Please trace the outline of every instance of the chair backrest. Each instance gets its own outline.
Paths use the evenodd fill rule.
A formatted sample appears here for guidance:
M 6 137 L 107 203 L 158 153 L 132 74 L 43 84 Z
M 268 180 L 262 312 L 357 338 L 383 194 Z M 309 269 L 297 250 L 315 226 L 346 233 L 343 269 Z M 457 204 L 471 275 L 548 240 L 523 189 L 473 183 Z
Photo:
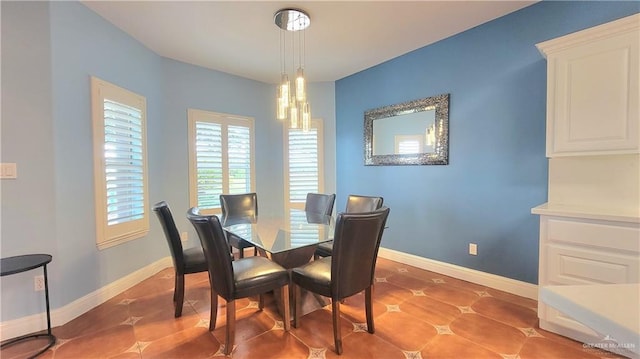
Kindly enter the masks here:
M 228 245 L 223 229 L 217 216 L 213 215 L 210 216 L 200 215 L 198 209 L 194 207 L 187 211 L 187 217 L 194 227 L 198 235 L 207 261 L 211 287 L 221 296 L 226 300 L 232 300 L 234 289 L 234 276 L 232 263 Z
M 382 207 L 383 203 L 383 198 L 381 197 L 370 196 L 354 195 L 349 195 L 347 201 L 345 212 L 348 213 L 358 213 L 371 212 L 376 210 Z
M 305 212 L 317 213 L 326 215 L 330 215 L 332 214 L 336 196 L 335 194 L 330 194 L 308 193 L 306 197 L 305 206 Z
M 384 207 L 375 211 L 366 213 L 340 213 L 337 218 L 334 236 L 333 251 L 331 266 L 331 293 L 339 300 L 355 294 L 365 289 L 373 284 L 375 267 L 379 248 L 386 221 L 390 211 L 389 207 Z
M 222 194 L 219 196 L 223 216 L 246 217 L 256 217 L 258 214 L 258 208 L 257 193 L 246 193 L 244 194 Z
M 179 233 L 174 221 L 172 214 L 168 205 L 164 200 L 153 205 L 152 209 L 156 214 L 162 226 L 166 239 L 168 243 L 175 269 L 180 273 L 183 273 L 185 265 L 183 253 L 183 249 Z

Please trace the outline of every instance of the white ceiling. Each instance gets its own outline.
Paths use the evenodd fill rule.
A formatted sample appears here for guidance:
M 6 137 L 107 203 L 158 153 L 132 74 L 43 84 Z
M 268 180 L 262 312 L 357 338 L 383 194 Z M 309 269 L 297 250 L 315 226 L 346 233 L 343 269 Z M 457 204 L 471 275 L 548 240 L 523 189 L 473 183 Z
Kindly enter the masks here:
M 309 81 L 334 81 L 530 5 L 537 1 L 502 1 L 300 1 L 291 2 L 275 1 L 82 1 L 85 5 L 136 39 L 159 55 L 184 62 L 268 83 L 277 83 L 280 73 L 280 29 L 272 22 L 276 10 L 289 7 L 303 9 L 310 15 L 311 25 L 306 31 L 306 55 L 305 74 Z

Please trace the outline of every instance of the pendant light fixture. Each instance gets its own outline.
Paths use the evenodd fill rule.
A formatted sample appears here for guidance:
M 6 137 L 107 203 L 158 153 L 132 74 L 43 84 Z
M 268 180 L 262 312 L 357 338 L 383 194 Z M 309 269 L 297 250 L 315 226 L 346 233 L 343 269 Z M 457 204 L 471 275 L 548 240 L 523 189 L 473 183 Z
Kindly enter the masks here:
M 311 119 L 310 107 L 306 91 L 306 79 L 304 75 L 305 45 L 305 30 L 310 24 L 310 18 L 306 12 L 298 9 L 286 8 L 276 12 L 274 16 L 274 22 L 280 29 L 280 53 L 281 77 L 277 92 L 277 110 L 276 117 L 280 120 L 288 120 L 290 128 L 297 129 L 301 128 L 305 132 L 309 130 Z M 287 64 L 288 57 L 291 59 L 291 72 L 294 77 L 293 84 L 289 80 Z M 290 43 L 290 56 L 288 52 L 288 43 Z M 297 55 L 297 71 L 296 68 L 296 53 Z M 287 36 L 290 35 L 290 42 Z

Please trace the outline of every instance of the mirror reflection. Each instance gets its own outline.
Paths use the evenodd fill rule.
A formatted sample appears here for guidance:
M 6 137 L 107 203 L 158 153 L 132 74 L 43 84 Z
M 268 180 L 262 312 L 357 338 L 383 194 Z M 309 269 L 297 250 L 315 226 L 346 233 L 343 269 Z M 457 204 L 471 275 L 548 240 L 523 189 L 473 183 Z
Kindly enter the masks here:
M 365 111 L 365 165 L 397 165 L 448 164 L 448 120 L 449 94 L 443 94 L 427 98 Z
M 421 112 L 417 112 L 404 114 L 394 117 L 381 118 L 373 122 L 373 155 L 415 154 L 420 153 L 430 153 L 435 151 L 435 108 Z

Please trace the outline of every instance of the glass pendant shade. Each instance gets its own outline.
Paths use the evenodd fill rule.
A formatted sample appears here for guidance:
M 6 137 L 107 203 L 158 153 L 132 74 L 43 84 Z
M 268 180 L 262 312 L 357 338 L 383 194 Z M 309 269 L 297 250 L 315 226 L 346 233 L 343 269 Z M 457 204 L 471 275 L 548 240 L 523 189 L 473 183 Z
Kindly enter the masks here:
M 290 91 L 290 83 L 287 74 L 282 74 L 282 76 L 280 86 L 280 97 L 283 101 L 283 103 L 285 107 L 289 105 Z
M 296 89 L 296 100 L 301 103 L 305 102 L 306 98 L 306 91 L 304 73 L 304 71 L 301 66 L 297 71 L 295 83 Z
M 276 118 L 279 120 L 285 120 L 287 117 L 287 106 L 285 106 L 284 99 L 279 95 L 277 99 L 277 111 Z
M 297 105 L 294 100 L 289 109 L 290 128 L 292 129 L 296 129 L 300 127 L 299 120 L 299 110 Z
M 302 106 L 302 128 L 303 132 L 308 132 L 311 126 L 311 118 L 310 105 L 308 102 L 304 102 Z

